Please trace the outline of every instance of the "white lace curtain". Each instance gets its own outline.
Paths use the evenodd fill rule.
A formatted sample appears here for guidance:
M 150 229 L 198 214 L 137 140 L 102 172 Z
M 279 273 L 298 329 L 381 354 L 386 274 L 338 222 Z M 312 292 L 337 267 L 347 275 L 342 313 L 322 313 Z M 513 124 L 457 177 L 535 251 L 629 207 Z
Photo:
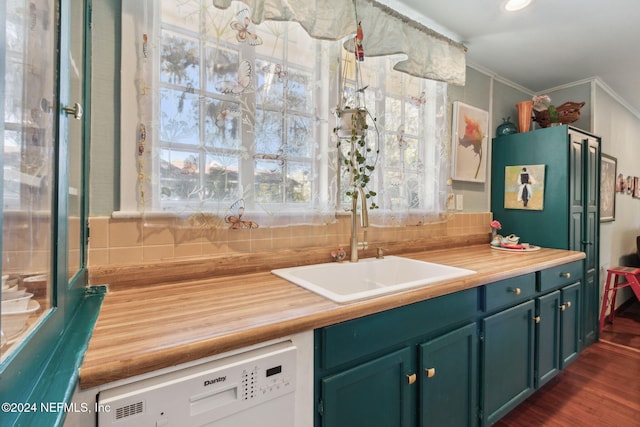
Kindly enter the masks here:
M 266 20 L 298 22 L 312 37 L 320 39 L 337 40 L 356 33 L 356 25 L 359 20 L 366 35 L 363 41 L 363 46 L 367 56 L 379 56 L 401 54 L 406 55 L 406 59 L 397 62 L 394 69 L 417 77 L 440 81 L 457 85 L 465 85 L 466 50 L 462 44 L 453 41 L 415 21 L 398 13 L 386 6 L 372 0 L 241 0 L 252 10 L 251 19 L 254 24 L 259 24 Z M 228 8 L 233 0 L 212 0 L 215 7 Z
M 365 34 L 363 44 L 367 57 L 387 56 L 395 71 L 404 71 L 401 86 L 405 87 L 402 119 L 379 117 L 384 133 L 383 152 L 377 167 L 382 176 L 377 189 L 380 209 L 371 212 L 371 225 L 418 225 L 430 222 L 445 210 L 449 171 L 446 84 L 431 81 L 464 84 L 465 48 L 373 1 L 310 0 L 214 0 L 210 10 L 197 7 L 197 2 L 177 2 L 174 15 L 163 16 L 164 28 L 176 42 L 161 40 L 160 1 L 123 2 L 122 85 L 122 169 L 121 204 L 123 213 L 137 211 L 146 216 L 161 210 L 188 217 L 196 228 L 243 228 L 327 223 L 335 220 L 338 172 L 334 169 L 336 149 L 330 130 L 333 118 L 329 113 L 336 100 L 320 100 L 307 119 L 299 115 L 295 148 L 285 146 L 288 142 L 270 134 L 256 142 L 259 129 L 255 106 L 258 99 L 272 104 L 278 100 L 263 83 L 269 79 L 272 88 L 301 83 L 305 77 L 292 69 L 279 69 L 281 58 L 267 58 L 251 64 L 253 81 L 243 82 L 241 73 L 246 61 L 224 63 L 223 50 L 214 48 L 215 64 L 224 65 L 227 74 L 193 77 L 189 68 L 180 65 L 189 55 L 190 32 L 202 31 L 203 25 L 226 12 L 213 34 L 242 32 L 244 28 L 231 29 L 229 22 L 242 20 L 238 11 L 247 10 L 253 23 L 269 25 L 268 21 L 297 21 L 312 38 L 340 40 L 356 32 L 356 10 Z M 252 158 L 256 168 L 266 164 L 260 177 L 256 171 L 255 181 L 262 180 L 268 188 L 267 175 L 285 175 L 282 165 L 292 166 L 291 182 L 301 183 L 302 173 L 312 194 L 306 209 L 292 210 L 290 204 L 262 202 L 252 188 L 227 187 L 226 194 L 213 185 L 208 188 L 201 184 L 207 180 L 241 181 L 242 163 Z M 307 88 L 323 88 L 321 92 L 332 91 L 340 71 L 330 64 L 321 80 L 307 81 Z M 384 81 L 379 81 L 367 90 L 367 96 L 385 110 Z M 312 151 L 310 156 L 315 165 L 303 173 L 290 158 L 302 156 L 308 145 Z M 238 131 L 251 142 L 237 153 L 238 164 L 228 163 L 230 150 L 241 144 Z M 168 135 L 168 120 L 180 125 L 180 134 Z M 326 64 L 338 63 L 321 48 Z M 185 35 L 175 36 L 178 22 L 185 27 Z M 319 123 L 321 128 L 311 140 L 310 128 Z M 255 27 L 244 22 L 248 35 Z M 369 67 L 391 67 L 385 62 Z M 266 31 L 264 45 L 254 49 L 267 49 Z M 181 68 L 169 75 L 167 68 Z M 171 7 L 162 2 L 163 13 Z M 296 194 L 306 197 L 306 188 Z M 399 110 L 395 104 L 388 109 Z

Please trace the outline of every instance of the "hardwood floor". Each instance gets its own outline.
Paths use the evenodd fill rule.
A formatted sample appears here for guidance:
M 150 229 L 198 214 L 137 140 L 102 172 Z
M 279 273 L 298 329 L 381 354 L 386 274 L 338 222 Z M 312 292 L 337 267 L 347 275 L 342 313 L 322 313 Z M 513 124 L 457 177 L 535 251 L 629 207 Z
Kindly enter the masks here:
M 640 427 L 640 314 L 640 303 L 634 301 L 638 305 L 637 314 L 633 316 L 617 315 L 612 325 L 606 325 L 600 337 L 600 341 L 585 349 L 577 360 L 496 424 L 500 427 L 537 427 L 541 426 L 574 427 Z
M 615 316 L 613 324 L 606 324 L 600 336 L 600 340 L 634 348 L 640 351 L 640 303 L 636 298 L 634 300 L 620 308 Z

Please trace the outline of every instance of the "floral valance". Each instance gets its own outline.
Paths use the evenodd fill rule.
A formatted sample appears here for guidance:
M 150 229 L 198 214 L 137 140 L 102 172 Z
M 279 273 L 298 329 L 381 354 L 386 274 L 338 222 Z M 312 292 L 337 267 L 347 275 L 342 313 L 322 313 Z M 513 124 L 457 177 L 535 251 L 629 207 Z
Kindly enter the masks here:
M 267 20 L 298 22 L 312 37 L 320 39 L 338 40 L 356 33 L 357 21 L 361 22 L 364 34 L 363 47 L 367 56 L 399 55 L 405 57 L 395 64 L 394 69 L 417 77 L 440 81 L 457 85 L 465 85 L 466 50 L 464 46 L 395 11 L 388 7 L 372 0 L 242 0 L 252 11 L 250 18 L 255 25 Z M 214 6 L 225 9 L 230 6 L 232 0 L 212 0 Z

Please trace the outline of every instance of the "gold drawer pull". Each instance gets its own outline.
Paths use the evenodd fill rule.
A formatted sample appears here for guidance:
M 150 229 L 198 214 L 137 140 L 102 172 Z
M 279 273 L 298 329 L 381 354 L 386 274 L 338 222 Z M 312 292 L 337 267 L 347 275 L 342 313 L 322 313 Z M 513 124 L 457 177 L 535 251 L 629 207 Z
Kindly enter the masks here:
M 426 368 L 425 371 L 427 378 L 432 378 L 435 376 L 436 372 L 435 368 Z
M 571 278 L 571 274 L 567 272 L 568 273 L 560 273 L 560 276 L 567 279 Z
M 414 384 L 416 381 L 416 374 L 414 373 L 415 374 L 406 375 L 406 377 L 409 385 L 410 384 Z
M 520 295 L 521 293 L 521 289 L 519 288 L 514 288 L 516 289 L 512 289 L 512 292 L 516 295 Z
M 534 320 L 536 324 L 539 324 L 541 320 L 541 317 L 540 316 L 536 316 L 535 318 L 534 316 Z

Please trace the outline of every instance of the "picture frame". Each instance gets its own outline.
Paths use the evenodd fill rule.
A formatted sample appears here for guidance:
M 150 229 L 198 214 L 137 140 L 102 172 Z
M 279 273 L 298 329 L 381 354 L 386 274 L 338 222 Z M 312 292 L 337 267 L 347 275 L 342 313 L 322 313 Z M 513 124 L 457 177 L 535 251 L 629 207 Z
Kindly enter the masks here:
M 617 179 L 616 182 L 616 192 L 625 194 L 626 190 L 626 180 L 623 174 L 624 173 L 618 173 Z
M 505 209 L 544 210 L 545 164 L 539 165 L 527 165 L 505 166 L 505 180 L 504 203 Z
M 488 112 L 456 100 L 453 104 L 452 135 L 452 180 L 484 183 L 486 180 L 486 170 L 488 151 L 489 117 Z
M 617 159 L 609 155 L 602 153 L 601 160 L 600 191 L 600 222 L 610 222 L 615 220 L 615 212 L 616 192 L 620 185 L 617 181 Z

